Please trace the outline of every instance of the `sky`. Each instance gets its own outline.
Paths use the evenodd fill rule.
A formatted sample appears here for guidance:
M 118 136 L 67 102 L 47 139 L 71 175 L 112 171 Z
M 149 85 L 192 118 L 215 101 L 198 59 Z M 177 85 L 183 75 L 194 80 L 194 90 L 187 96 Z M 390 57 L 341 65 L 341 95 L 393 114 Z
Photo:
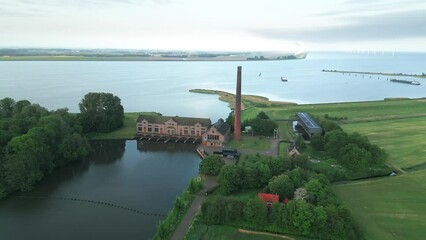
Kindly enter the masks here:
M 426 1 L 422 0 L 284 0 L 0 0 L 0 48 L 19 47 L 64 48 L 100 48 L 145 49 L 194 50 L 219 51 L 244 51 L 248 50 L 265 51 L 294 51 L 298 50 L 317 51 L 409 51 L 426 52 Z

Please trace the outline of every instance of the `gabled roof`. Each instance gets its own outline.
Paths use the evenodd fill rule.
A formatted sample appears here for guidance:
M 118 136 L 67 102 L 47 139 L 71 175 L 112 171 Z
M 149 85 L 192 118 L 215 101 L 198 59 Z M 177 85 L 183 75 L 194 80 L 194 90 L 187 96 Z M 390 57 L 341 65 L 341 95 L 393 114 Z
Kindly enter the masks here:
M 258 193 L 258 197 L 265 203 L 269 203 L 267 202 L 274 203 L 279 202 L 279 195 L 274 194 L 262 193 Z
M 202 118 L 196 118 L 182 117 L 174 116 L 176 117 L 170 116 L 149 115 L 140 115 L 137 120 L 138 123 L 143 121 L 144 120 L 145 120 L 150 123 L 159 124 L 163 124 L 169 120 L 171 119 L 176 122 L 180 125 L 192 126 L 198 123 L 202 126 L 207 128 L 211 125 L 211 121 L 210 119 Z
M 318 124 L 308 113 L 304 112 L 296 112 L 296 116 L 305 124 L 305 126 L 309 128 L 309 130 L 321 130 L 322 132 L 322 129 Z
M 215 127 L 217 131 L 223 135 L 227 134 L 230 130 L 230 125 L 225 122 L 224 121 L 221 117 L 217 122 L 213 124 L 213 127 Z

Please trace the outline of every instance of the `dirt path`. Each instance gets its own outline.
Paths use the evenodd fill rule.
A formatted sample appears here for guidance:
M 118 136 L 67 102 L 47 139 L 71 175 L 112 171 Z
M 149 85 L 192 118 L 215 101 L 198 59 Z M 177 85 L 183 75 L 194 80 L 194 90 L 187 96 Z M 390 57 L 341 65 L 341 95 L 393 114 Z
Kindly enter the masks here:
M 238 229 L 239 232 L 247 234 L 248 234 L 265 235 L 277 237 L 290 240 L 294 240 L 295 239 L 284 235 L 275 234 L 271 233 L 263 232 L 252 231 L 243 229 Z

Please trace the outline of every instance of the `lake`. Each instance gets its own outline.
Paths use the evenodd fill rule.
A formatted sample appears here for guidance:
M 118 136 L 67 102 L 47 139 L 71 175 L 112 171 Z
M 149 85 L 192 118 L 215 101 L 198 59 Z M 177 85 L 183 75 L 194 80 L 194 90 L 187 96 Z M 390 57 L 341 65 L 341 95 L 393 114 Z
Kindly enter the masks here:
M 182 192 L 191 178 L 197 175 L 200 159 L 195 152 L 195 145 L 187 144 L 179 144 L 145 143 L 139 146 L 137 141 L 99 141 L 91 143 L 95 152 L 92 157 L 85 161 L 76 162 L 56 170 L 37 185 L 35 189 L 29 192 L 17 194 L 5 200 L 0 201 L 0 239 L 5 240 L 38 239 L 62 239 L 66 240 L 85 239 L 148 239 L 154 235 L 157 222 L 163 219 L 173 205 L 175 197 Z M 113 206 L 106 205 L 101 203 L 113 204 Z M 145 215 L 140 213 L 149 213 Z
M 305 60 L 270 61 L 218 62 L 116 62 L 104 61 L 92 62 L 86 61 L 66 62 L 44 61 L 12 62 L 0 62 L 0 99 L 7 96 L 17 99 L 26 99 L 52 109 L 67 107 L 72 112 L 78 112 L 78 103 L 87 92 L 110 92 L 120 97 L 126 112 L 154 111 L 173 116 L 208 117 L 215 121 L 219 118 L 226 118 L 229 112 L 227 104 L 216 100 L 218 96 L 189 93 L 190 89 L 197 88 L 214 89 L 235 92 L 236 78 L 236 69 L 239 64 L 243 67 L 243 77 L 242 90 L 243 94 L 253 94 L 268 97 L 272 100 L 277 100 L 301 103 L 315 103 L 381 100 L 390 97 L 406 97 L 417 98 L 426 96 L 426 79 L 416 79 L 423 85 L 417 86 L 388 82 L 385 77 L 371 76 L 351 76 L 333 73 L 322 73 L 321 69 L 330 69 L 360 71 L 422 74 L 426 69 L 426 53 L 349 54 L 345 53 L 310 53 Z M 290 80 L 284 83 L 279 79 L 284 75 Z

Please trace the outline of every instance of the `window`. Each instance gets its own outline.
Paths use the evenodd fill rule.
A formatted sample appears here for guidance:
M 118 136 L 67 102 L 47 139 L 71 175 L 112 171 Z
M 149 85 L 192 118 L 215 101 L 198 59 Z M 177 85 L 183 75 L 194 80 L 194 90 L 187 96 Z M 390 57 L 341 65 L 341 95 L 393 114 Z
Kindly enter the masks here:
M 219 136 L 217 135 L 208 135 L 208 140 L 219 140 Z
M 184 132 L 185 135 L 188 135 L 189 133 L 188 129 L 185 129 Z
M 159 132 L 159 130 L 158 126 L 155 126 L 154 128 L 154 132 L 157 133 Z
M 148 132 L 152 132 L 152 127 L 148 127 Z
M 138 131 L 142 131 L 142 127 L 138 127 Z
M 191 129 L 191 135 L 195 135 L 195 129 Z

